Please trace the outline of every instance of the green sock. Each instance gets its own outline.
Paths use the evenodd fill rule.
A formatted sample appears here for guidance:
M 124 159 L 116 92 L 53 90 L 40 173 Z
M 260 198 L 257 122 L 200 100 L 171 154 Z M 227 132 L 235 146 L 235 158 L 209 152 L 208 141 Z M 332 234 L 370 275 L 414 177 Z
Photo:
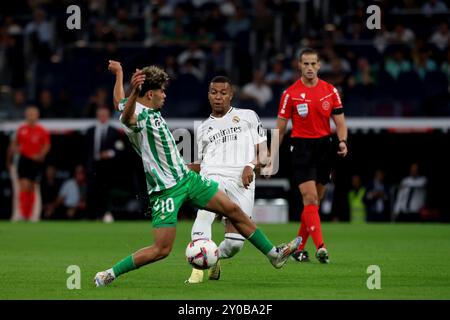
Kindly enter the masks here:
M 254 233 L 250 235 L 248 239 L 253 245 L 265 255 L 267 255 L 271 250 L 274 246 L 273 245 L 263 232 L 258 228 L 257 228 Z
M 130 255 L 114 265 L 112 268 L 114 272 L 115 277 L 117 277 L 120 275 L 136 269 L 137 269 L 137 267 L 134 262 L 133 259 L 132 255 Z

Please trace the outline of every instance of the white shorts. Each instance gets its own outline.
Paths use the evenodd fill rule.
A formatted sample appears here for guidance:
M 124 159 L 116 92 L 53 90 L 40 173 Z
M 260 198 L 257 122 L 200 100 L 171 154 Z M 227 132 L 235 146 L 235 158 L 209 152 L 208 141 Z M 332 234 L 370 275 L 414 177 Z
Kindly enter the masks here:
M 251 219 L 254 205 L 255 189 L 255 183 L 254 179 L 247 189 L 244 188 L 241 181 L 238 182 L 234 179 L 218 175 L 213 175 L 211 174 L 206 177 L 212 179 L 219 183 L 219 188 L 226 193 L 233 202 L 235 202 Z

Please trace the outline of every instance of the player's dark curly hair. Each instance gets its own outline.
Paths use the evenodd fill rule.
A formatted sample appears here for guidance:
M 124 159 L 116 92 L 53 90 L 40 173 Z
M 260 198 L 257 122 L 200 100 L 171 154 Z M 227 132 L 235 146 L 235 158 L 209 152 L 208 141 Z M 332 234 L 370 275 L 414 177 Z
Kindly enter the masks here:
M 164 89 L 169 81 L 169 77 L 167 73 L 159 67 L 152 65 L 153 66 L 148 66 L 142 69 L 142 71 L 146 78 L 143 84 L 139 93 L 139 97 L 143 97 L 149 90 Z

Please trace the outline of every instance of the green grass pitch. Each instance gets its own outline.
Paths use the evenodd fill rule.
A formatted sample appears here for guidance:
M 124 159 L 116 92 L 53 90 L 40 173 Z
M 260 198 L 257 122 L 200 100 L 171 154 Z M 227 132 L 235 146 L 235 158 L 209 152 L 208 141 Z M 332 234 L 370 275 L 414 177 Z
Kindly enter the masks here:
M 190 266 L 185 262 L 184 251 L 189 240 L 192 221 L 179 222 L 176 241 L 171 255 L 163 260 L 122 276 L 107 288 L 94 288 L 93 277 L 96 272 L 110 267 L 116 262 L 139 248 L 150 245 L 153 240 L 152 225 L 146 221 L 106 224 L 95 222 L 43 222 L 35 224 L 0 222 L 0 299 L 212 299 L 241 300 L 269 299 L 450 299 L 450 225 L 436 224 L 383 224 L 363 225 L 323 223 L 324 236 L 330 253 L 331 264 L 322 266 L 315 258 L 309 263 L 297 263 L 290 260 L 281 271 L 274 269 L 263 255 L 247 242 L 244 250 L 232 259 L 222 261 L 222 276 L 220 281 L 208 281 L 206 274 L 203 284 L 187 285 L 183 283 L 190 273 Z M 296 234 L 298 223 L 281 225 L 259 225 L 275 244 L 288 241 Z M 371 265 L 378 265 L 381 271 L 381 290 L 369 290 L 366 285 L 369 275 L 366 268 Z M 81 271 L 81 289 L 69 290 L 66 286 L 67 278 L 71 275 L 66 272 L 69 265 L 78 265 Z M 218 244 L 223 237 L 223 225 L 215 223 L 213 229 L 215 239 Z M 314 252 L 311 238 L 307 245 L 310 255 Z

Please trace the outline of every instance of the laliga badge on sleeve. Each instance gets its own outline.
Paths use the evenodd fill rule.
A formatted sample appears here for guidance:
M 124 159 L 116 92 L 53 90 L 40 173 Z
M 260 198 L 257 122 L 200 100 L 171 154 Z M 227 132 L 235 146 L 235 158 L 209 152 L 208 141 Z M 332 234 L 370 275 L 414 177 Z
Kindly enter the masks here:
M 306 117 L 308 114 L 308 104 L 306 103 L 302 103 L 304 104 L 299 104 L 295 107 L 297 107 L 298 114 L 303 118 L 307 118 Z

